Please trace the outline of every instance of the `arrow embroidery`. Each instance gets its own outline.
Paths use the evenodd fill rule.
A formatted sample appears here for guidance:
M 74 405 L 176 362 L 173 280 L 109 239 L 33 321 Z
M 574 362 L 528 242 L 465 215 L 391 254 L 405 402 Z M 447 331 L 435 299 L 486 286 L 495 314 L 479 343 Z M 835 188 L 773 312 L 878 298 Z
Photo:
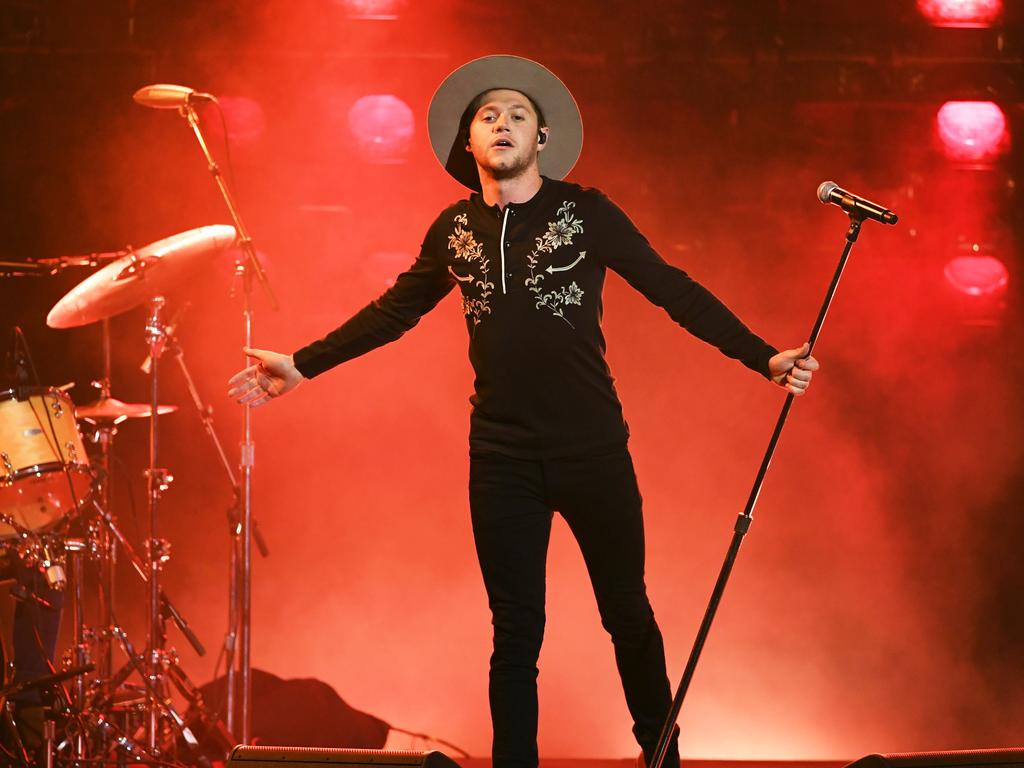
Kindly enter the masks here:
M 469 282 L 475 279 L 473 275 L 469 275 L 464 277 L 459 275 L 449 265 L 448 270 L 453 277 L 457 280 L 461 282 Z
M 568 271 L 574 267 L 585 258 L 586 251 L 581 251 L 579 255 L 572 263 L 567 266 L 559 267 L 548 266 L 545 271 L 551 274 L 557 272 Z

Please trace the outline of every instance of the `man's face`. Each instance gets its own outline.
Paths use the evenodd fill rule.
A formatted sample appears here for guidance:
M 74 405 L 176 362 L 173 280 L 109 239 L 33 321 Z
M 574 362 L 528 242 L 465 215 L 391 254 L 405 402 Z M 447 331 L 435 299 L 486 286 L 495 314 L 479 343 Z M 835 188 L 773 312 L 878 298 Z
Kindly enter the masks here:
M 538 133 L 547 129 L 538 129 L 538 118 L 528 98 L 516 90 L 498 89 L 486 93 L 479 108 L 470 123 L 468 149 L 483 172 L 497 179 L 515 178 L 537 164 L 538 153 L 545 146 L 538 143 Z

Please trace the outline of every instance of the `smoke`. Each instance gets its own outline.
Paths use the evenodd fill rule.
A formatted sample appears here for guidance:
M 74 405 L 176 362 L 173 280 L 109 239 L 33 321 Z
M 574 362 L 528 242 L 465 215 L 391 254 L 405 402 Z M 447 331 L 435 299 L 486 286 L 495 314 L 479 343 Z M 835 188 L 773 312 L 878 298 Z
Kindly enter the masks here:
M 814 353 L 823 365 L 810 394 L 795 404 L 681 718 L 684 754 L 717 758 L 844 759 L 875 751 L 993 746 L 1013 740 L 1022 713 L 1019 590 L 1021 415 L 1018 313 L 1012 305 L 996 327 L 967 326 L 940 273 L 955 233 L 949 204 L 925 183 L 940 169 L 928 150 L 931 107 L 786 103 L 730 93 L 690 99 L 674 73 L 606 58 L 599 52 L 611 33 L 587 18 L 570 24 L 580 56 L 551 54 L 552 37 L 524 17 L 500 48 L 547 61 L 573 89 L 585 118 L 587 145 L 571 180 L 600 187 L 625 209 L 665 257 L 707 285 L 771 344 L 791 348 L 805 341 L 837 261 L 848 222 L 839 210 L 817 204 L 813 190 L 825 178 L 898 211 L 899 228 L 865 225 Z M 484 18 L 430 13 L 416 29 L 379 27 L 371 43 L 321 6 L 289 6 L 289 13 L 253 12 L 207 27 L 180 21 L 192 40 L 150 66 L 123 63 L 104 82 L 69 67 L 48 76 L 71 91 L 57 115 L 43 96 L 22 103 L 39 128 L 25 149 L 47 173 L 31 176 L 15 206 L 28 225 L 8 228 L 7 255 L 50 255 L 134 246 L 228 217 L 187 126 L 174 113 L 143 110 L 129 100 L 135 87 L 162 80 L 254 100 L 263 106 L 263 131 L 236 148 L 231 168 L 242 212 L 262 253 L 281 311 L 255 287 L 255 346 L 289 352 L 328 330 L 380 293 L 415 250 L 437 211 L 463 193 L 435 164 L 423 126 L 432 89 L 461 61 L 493 51 Z M 279 675 L 321 677 L 353 705 L 404 728 L 436 734 L 481 755 L 489 751 L 486 676 L 491 626 L 471 538 L 466 493 L 470 372 L 459 302 L 450 296 L 401 341 L 331 372 L 255 414 L 254 512 L 271 554 L 254 562 L 254 663 Z M 783 399 L 780 391 L 688 336 L 616 276 L 609 275 L 605 298 L 608 353 L 630 427 L 647 520 L 649 587 L 676 682 Z M 198 683 L 213 675 L 227 617 L 230 485 L 172 360 L 161 364 L 161 397 L 180 409 L 161 421 L 161 463 L 177 477 L 160 506 L 160 534 L 173 542 L 166 587 L 209 649 L 201 659 L 171 630 L 186 670 Z M 624 757 L 636 753 L 609 643 L 599 623 L 582 559 L 564 524 L 557 520 L 549 560 L 548 628 L 541 663 L 541 755 Z M 228 258 L 167 298 L 193 304 L 179 332 L 188 364 L 233 464 L 237 461 L 241 415 L 225 394 L 227 378 L 241 367 L 243 294 Z M 84 272 L 50 282 L 4 284 L 4 319 L 25 323 L 48 384 L 76 378 L 75 401 L 93 399 L 87 382 L 101 373 L 97 329 L 49 332 L 40 318 Z M 366 93 L 394 93 L 418 115 L 410 158 L 402 166 L 366 163 L 345 131 L 348 107 Z M 140 473 L 146 463 L 146 424 L 128 421 L 119 428 L 117 513 L 139 547 L 148 534 Z M 130 402 L 148 398 L 141 309 L 113 320 L 115 395 Z M 144 589 L 123 572 L 118 614 L 141 647 L 146 625 Z M 96 99 L 108 106 L 102 125 L 94 119 Z

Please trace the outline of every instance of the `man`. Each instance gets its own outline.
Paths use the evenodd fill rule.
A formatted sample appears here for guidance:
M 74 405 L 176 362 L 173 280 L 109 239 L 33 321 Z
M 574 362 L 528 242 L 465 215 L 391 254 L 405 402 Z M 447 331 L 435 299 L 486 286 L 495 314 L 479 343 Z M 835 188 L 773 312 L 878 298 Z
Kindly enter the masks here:
M 231 378 L 230 395 L 256 407 L 293 389 L 303 380 L 399 337 L 457 286 L 470 337 L 469 355 L 476 375 L 470 436 L 470 503 L 474 537 L 495 628 L 489 692 L 493 729 L 493 760 L 496 768 L 534 768 L 537 764 L 537 664 L 544 626 L 545 560 L 553 510 L 563 515 L 579 544 L 591 577 L 603 625 L 611 636 L 635 736 L 649 763 L 671 700 L 662 639 L 646 595 L 641 501 L 627 445 L 628 433 L 604 356 L 601 295 L 606 268 L 611 268 L 693 334 L 797 395 L 804 393 L 818 365 L 805 346 L 780 353 L 752 333 L 708 291 L 659 257 L 623 212 L 598 191 L 559 181 L 573 167 L 582 146 L 582 127 L 575 100 L 557 77 L 535 62 L 513 56 L 490 56 L 467 63 L 448 77 L 433 96 L 428 119 L 434 152 L 449 173 L 476 193 L 446 209 L 430 227 L 416 261 L 388 291 L 330 334 L 290 355 L 246 349 L 258 362 Z M 667 759 L 679 761 L 675 743 Z

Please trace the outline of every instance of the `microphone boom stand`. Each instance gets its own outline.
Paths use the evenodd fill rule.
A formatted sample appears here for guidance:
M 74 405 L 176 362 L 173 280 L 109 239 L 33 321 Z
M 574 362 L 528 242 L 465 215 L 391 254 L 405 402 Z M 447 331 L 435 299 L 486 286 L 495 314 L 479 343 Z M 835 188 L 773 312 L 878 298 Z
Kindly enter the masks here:
M 238 663 L 241 724 L 236 723 L 233 708 L 228 710 L 229 730 L 238 734 L 243 744 L 251 742 L 252 679 L 251 668 L 251 637 L 252 495 L 252 471 L 254 463 L 254 451 L 252 409 L 247 406 L 243 411 L 243 432 L 240 456 L 241 480 L 241 559 L 238 615 L 239 621 Z M 209 170 L 215 181 L 233 220 L 239 245 L 244 255 L 236 267 L 242 273 L 244 298 L 243 319 L 244 346 L 251 347 L 253 331 L 252 276 L 256 277 L 267 294 L 273 309 L 277 310 L 279 305 L 260 263 L 252 240 L 248 234 L 230 190 L 208 147 L 200 127 L 198 114 L 187 99 L 178 112 L 189 124 L 207 161 Z M 239 549 L 233 546 L 232 553 Z
M 786 398 L 755 479 L 745 507 L 735 523 L 733 536 L 696 637 L 661 733 L 650 768 L 662 768 L 671 741 L 677 730 L 676 723 L 683 703 L 741 545 L 742 541 L 752 522 L 752 514 L 794 398 L 790 392 Z M 846 235 L 846 242 L 837 267 L 809 338 L 809 356 L 813 349 L 834 296 L 852 248 L 857 239 L 865 216 L 859 211 L 850 212 L 850 225 Z

